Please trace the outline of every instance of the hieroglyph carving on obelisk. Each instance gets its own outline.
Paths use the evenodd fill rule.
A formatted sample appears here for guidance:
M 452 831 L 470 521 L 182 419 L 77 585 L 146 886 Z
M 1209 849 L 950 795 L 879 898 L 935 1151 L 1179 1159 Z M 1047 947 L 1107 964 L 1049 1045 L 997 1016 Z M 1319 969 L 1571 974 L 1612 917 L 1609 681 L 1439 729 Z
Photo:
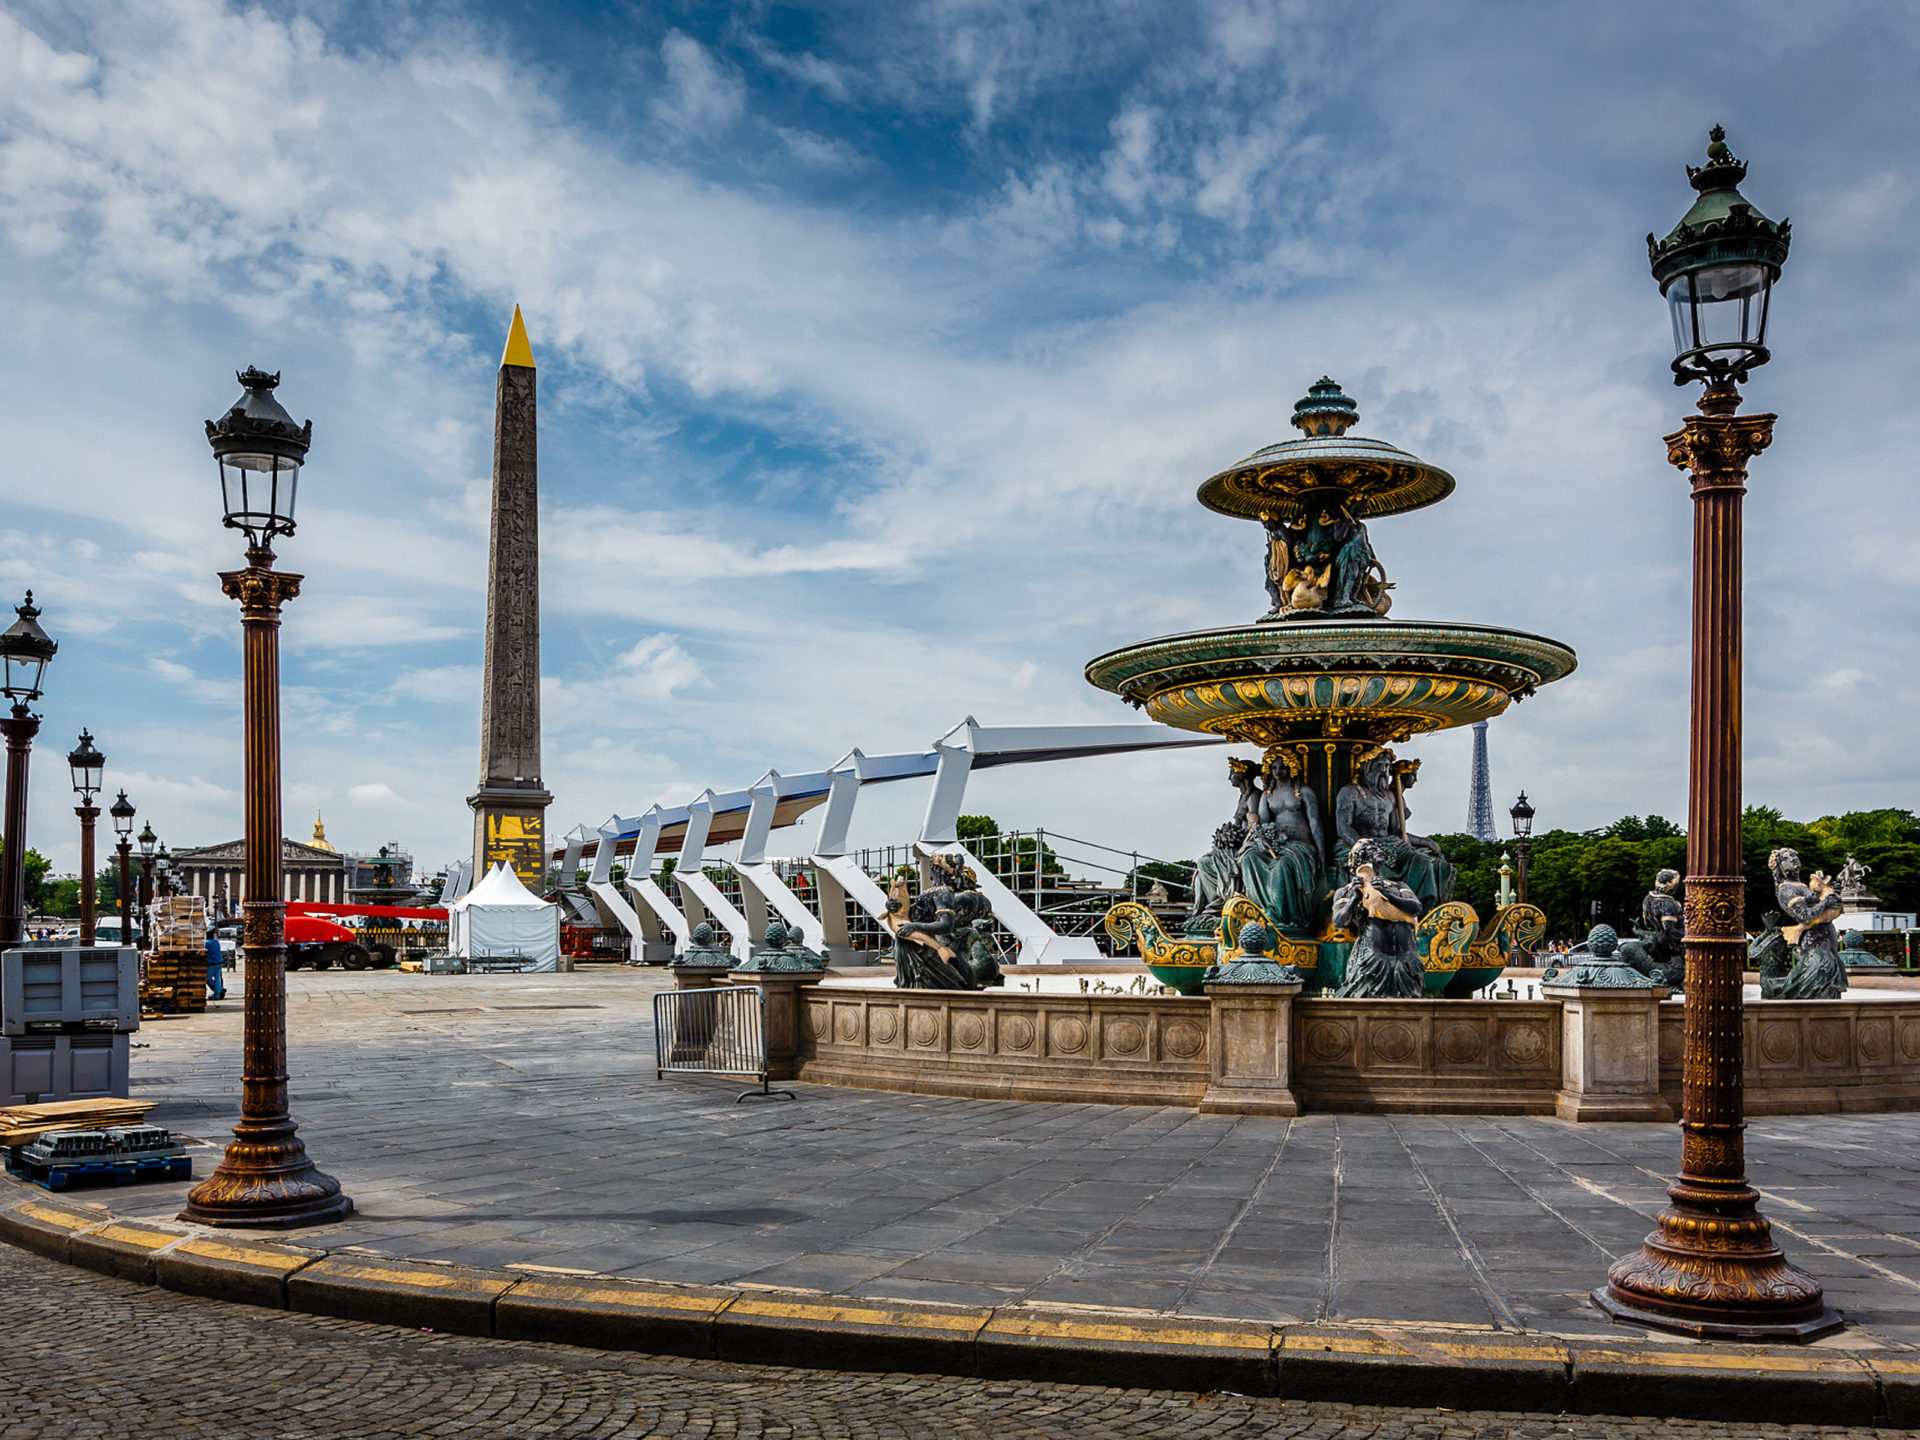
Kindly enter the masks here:
M 544 813 L 552 798 L 541 781 L 536 371 L 521 313 L 517 304 L 497 380 L 488 597 L 479 786 L 468 802 L 475 814 L 474 853 L 476 878 L 498 863 L 506 862 L 529 888 L 539 892 L 545 873 Z

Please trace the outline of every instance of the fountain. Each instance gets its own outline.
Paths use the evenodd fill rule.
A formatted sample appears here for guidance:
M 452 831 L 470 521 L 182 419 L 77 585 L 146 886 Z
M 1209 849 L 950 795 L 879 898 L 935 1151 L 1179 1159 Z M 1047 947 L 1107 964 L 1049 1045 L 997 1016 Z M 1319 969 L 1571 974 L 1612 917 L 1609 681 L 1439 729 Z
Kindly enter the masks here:
M 1217 882 L 1175 935 L 1142 904 L 1116 905 L 1105 920 L 1110 937 L 1136 942 L 1154 975 L 1185 993 L 1197 992 L 1208 969 L 1238 959 L 1237 937 L 1250 921 L 1262 921 L 1277 939 L 1271 958 L 1301 970 L 1308 992 L 1358 997 L 1466 996 L 1495 979 L 1513 949 L 1529 947 L 1544 932 L 1544 915 L 1530 904 L 1501 907 L 1483 931 L 1474 908 L 1452 898 L 1453 870 L 1430 842 L 1407 829 L 1406 795 L 1419 766 L 1388 749 L 1417 735 L 1488 720 L 1576 667 L 1572 649 L 1540 636 L 1482 625 L 1391 619 L 1392 587 L 1364 522 L 1436 504 L 1456 487 L 1449 473 L 1387 442 L 1349 434 L 1359 410 L 1332 380 L 1322 378 L 1296 406 L 1292 420 L 1303 436 L 1266 447 L 1201 484 L 1199 502 L 1218 513 L 1260 521 L 1266 533 L 1269 612 L 1257 621 L 1142 641 L 1098 656 L 1086 666 L 1087 679 L 1167 725 L 1228 737 L 1260 748 L 1263 763 L 1231 762 L 1240 805 L 1200 868 Z M 1409 925 L 1421 970 L 1375 962 L 1402 945 Z M 1336 911 L 1355 928 L 1335 928 Z

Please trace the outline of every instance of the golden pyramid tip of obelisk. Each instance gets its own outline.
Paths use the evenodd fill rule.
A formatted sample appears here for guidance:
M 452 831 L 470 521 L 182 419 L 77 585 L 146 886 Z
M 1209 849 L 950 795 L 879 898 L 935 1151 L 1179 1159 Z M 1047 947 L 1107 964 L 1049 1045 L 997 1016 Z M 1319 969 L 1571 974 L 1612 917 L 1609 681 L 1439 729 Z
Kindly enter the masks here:
M 516 304 L 501 364 L 502 368 L 512 366 L 531 369 L 536 367 L 519 306 Z

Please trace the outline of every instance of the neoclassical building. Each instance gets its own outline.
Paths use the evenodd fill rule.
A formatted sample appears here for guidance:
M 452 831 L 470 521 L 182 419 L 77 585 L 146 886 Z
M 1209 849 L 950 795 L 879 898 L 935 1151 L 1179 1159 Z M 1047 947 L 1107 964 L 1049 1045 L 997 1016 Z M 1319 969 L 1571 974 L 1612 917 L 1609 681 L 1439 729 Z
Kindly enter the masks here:
M 344 859 L 325 839 L 324 830 L 317 819 L 314 844 L 282 839 L 282 859 L 284 875 L 283 900 L 346 903 L 349 877 Z M 172 883 L 183 893 L 238 906 L 244 899 L 244 840 L 238 840 L 172 853 Z

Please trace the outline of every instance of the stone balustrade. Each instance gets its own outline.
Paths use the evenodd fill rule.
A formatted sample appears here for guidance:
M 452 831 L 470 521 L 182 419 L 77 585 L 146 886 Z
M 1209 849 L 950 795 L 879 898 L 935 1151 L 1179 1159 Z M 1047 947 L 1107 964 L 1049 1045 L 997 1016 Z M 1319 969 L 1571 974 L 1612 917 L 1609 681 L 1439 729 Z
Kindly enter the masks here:
M 1679 1113 L 1682 1004 L 1655 991 L 1578 992 L 1536 1000 L 1302 1000 L 1292 986 L 1215 986 L 1204 996 L 929 991 L 807 983 L 789 988 L 770 1042 L 787 1073 L 811 1082 L 961 1097 L 1194 1106 L 1210 1112 L 1286 1116 L 1311 1112 L 1559 1115 L 1568 1120 L 1662 1120 Z M 1746 1108 L 1757 1115 L 1920 1108 L 1920 992 L 1869 999 L 1748 1004 Z

